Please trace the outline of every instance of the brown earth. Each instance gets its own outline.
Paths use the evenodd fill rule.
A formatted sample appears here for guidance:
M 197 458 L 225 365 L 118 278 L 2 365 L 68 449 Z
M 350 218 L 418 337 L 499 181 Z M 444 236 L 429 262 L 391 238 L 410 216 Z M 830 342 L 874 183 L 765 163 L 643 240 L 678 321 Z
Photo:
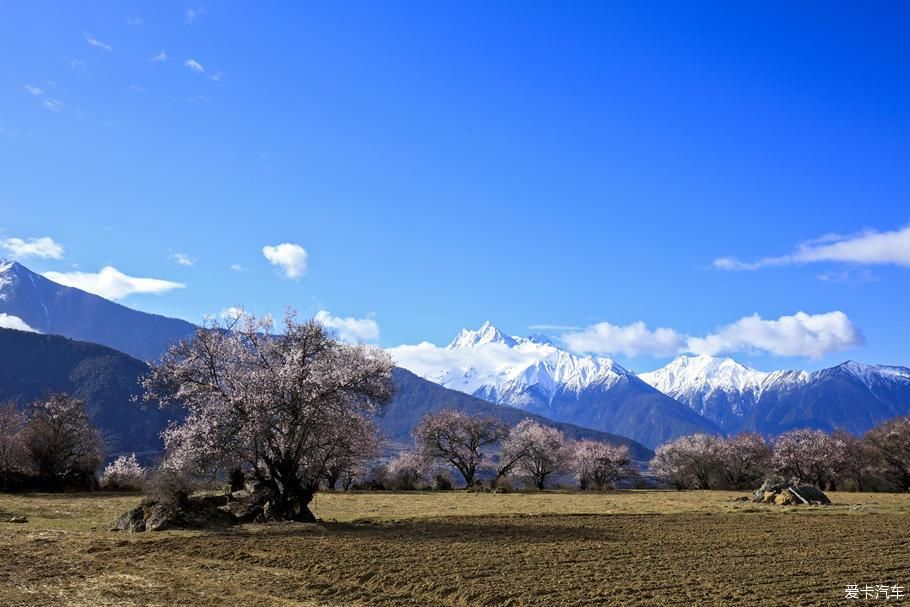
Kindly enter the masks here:
M 0 496 L 0 521 L 15 514 L 28 516 L 28 524 L 0 523 L 0 606 L 81 605 L 276 605 L 419 605 L 423 606 L 524 605 L 832 605 L 853 603 L 845 600 L 846 584 L 899 585 L 910 591 L 910 495 L 832 494 L 833 507 L 779 507 L 729 501 L 740 494 L 716 492 L 647 492 L 475 495 L 459 493 L 367 494 L 321 494 L 314 509 L 325 523 L 252 525 L 221 533 L 175 532 L 130 535 L 105 531 L 110 519 L 137 502 L 137 496 Z

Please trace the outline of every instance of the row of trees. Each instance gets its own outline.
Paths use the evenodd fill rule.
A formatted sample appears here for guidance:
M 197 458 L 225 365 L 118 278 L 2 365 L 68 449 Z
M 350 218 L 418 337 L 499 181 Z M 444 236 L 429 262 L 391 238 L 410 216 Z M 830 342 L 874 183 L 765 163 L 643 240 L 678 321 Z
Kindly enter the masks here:
M 846 488 L 861 491 L 872 489 L 910 490 L 910 417 L 901 417 L 882 423 L 860 437 L 841 431 L 829 433 L 811 429 L 792 430 L 769 442 L 757 434 L 745 433 L 726 439 L 712 435 L 700 434 L 680 438 L 660 446 L 651 464 L 651 474 L 678 489 L 713 489 L 718 488 L 747 489 L 756 487 L 766 474 L 776 474 L 824 489 L 831 490 Z
M 23 412 L 12 403 L 0 404 L 0 489 L 6 490 L 26 488 L 53 490 L 68 488 L 92 488 L 95 478 L 95 472 L 105 457 L 101 433 L 90 421 L 85 411 L 83 402 L 63 394 L 55 394 L 30 404 Z
M 554 475 L 572 473 L 582 489 L 610 487 L 615 481 L 631 476 L 634 472 L 627 447 L 588 440 L 569 441 L 560 430 L 526 419 L 512 428 L 496 418 L 471 415 L 459 410 L 443 410 L 426 415 L 414 431 L 416 448 L 400 454 L 389 463 L 388 473 L 398 487 L 413 488 L 426 480 L 435 466 L 447 467 L 459 474 L 467 487 L 475 486 L 481 476 L 488 477 L 491 487 L 499 486 L 505 478 L 516 478 L 537 489 L 543 489 Z

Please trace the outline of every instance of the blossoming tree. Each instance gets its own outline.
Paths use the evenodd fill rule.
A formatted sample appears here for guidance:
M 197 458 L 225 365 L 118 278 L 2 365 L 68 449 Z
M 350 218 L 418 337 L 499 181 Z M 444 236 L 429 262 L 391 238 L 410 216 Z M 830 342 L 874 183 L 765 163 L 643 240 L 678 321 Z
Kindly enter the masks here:
M 211 319 L 189 339 L 173 345 L 143 381 L 146 399 L 184 408 L 185 421 L 169 426 L 163 434 L 166 448 L 165 467 L 195 472 L 225 472 L 238 467 L 268 489 L 267 517 L 277 520 L 314 521 L 308 505 L 338 454 L 348 455 L 362 443 L 351 439 L 351 429 L 365 430 L 365 419 L 379 411 L 392 395 L 391 356 L 376 347 L 343 343 L 316 321 L 298 323 L 292 310 L 287 311 L 281 332 L 275 332 L 271 318 L 241 313 L 227 325 Z

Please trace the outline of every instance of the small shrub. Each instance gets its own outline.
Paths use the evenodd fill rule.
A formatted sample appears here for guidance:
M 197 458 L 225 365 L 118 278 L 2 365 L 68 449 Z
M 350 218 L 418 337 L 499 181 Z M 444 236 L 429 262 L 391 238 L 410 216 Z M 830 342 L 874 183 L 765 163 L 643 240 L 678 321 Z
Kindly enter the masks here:
M 445 474 L 441 473 L 434 476 L 432 488 L 438 491 L 447 491 L 452 490 L 453 486 L 452 480 Z
M 182 471 L 166 467 L 159 467 L 150 475 L 145 484 L 145 493 L 150 503 L 157 503 L 176 508 L 182 508 L 187 505 L 189 497 L 197 487 L 197 483 L 187 474 Z
M 100 487 L 105 490 L 139 490 L 143 488 L 146 477 L 146 470 L 141 466 L 136 458 L 135 453 L 129 456 L 121 455 L 109 464 L 104 470 L 100 478 Z
M 515 490 L 513 485 L 511 481 L 507 478 L 501 478 L 492 485 L 493 491 L 497 493 L 511 493 Z

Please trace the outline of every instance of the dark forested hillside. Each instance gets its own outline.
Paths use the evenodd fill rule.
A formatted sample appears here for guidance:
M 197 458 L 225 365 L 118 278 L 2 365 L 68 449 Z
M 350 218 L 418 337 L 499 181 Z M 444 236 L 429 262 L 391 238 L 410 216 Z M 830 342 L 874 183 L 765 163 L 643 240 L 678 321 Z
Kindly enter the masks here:
M 110 454 L 129 452 L 148 453 L 160 451 L 161 445 L 159 434 L 165 425 L 170 412 L 133 402 L 133 397 L 140 393 L 139 379 L 147 368 L 145 363 L 115 350 L 95 344 L 71 340 L 63 337 L 0 328 L 0 401 L 12 400 L 22 407 L 34 400 L 55 392 L 65 392 L 86 401 L 86 408 L 93 422 L 102 429 Z

